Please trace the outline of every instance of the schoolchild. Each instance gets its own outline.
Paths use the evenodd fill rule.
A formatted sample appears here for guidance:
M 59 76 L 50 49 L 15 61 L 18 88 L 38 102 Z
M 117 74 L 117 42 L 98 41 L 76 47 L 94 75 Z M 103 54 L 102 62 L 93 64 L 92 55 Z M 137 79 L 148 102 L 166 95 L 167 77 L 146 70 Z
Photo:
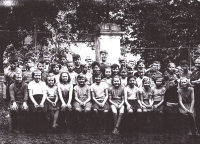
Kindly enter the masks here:
M 112 80 L 111 76 L 112 74 L 111 73 L 111 69 L 112 68 L 109 67 L 105 68 L 105 70 L 104 77 L 101 81 L 107 84 L 108 86 L 108 88 L 112 85 L 111 80 Z
M 78 74 L 80 74 L 82 71 L 81 62 L 81 58 L 79 54 L 75 54 L 73 57 L 74 69 L 74 71 Z
M 109 93 L 109 101 L 111 104 L 111 108 L 113 116 L 114 125 L 114 129 L 112 133 L 116 135 L 119 134 L 119 128 L 124 112 L 124 88 L 121 84 L 121 80 L 120 76 L 117 75 L 112 78 L 112 85 L 109 89 L 108 91 Z
M 93 78 L 92 74 L 88 72 L 88 64 L 84 63 L 82 64 L 82 68 L 83 72 L 82 70 L 81 74 L 84 74 L 87 79 L 87 80 L 86 84 L 90 86 L 93 84 Z
M 31 80 L 32 82 L 32 73 L 35 69 L 34 66 L 34 62 L 32 58 L 33 57 L 26 57 L 25 59 L 25 63 L 26 69 L 23 73 L 24 77 L 23 76 L 23 81 L 28 84 Z
M 125 87 L 127 86 L 127 70 L 125 69 L 121 69 L 120 73 L 121 79 L 121 85 Z
M 68 65 L 68 70 L 70 78 L 70 85 L 71 83 L 74 87 L 77 83 L 77 78 L 78 74 L 74 71 L 74 66 L 73 62 L 68 62 L 67 67 Z

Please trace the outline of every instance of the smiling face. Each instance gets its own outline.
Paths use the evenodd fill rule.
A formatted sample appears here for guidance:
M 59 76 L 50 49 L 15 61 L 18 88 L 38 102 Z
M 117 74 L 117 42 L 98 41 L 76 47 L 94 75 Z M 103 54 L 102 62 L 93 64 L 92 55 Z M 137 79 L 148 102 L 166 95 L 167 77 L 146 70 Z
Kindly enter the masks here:
M 112 74 L 114 75 L 118 75 L 119 71 L 119 67 L 114 67 L 116 68 L 112 68 Z
M 77 81 L 80 86 L 84 86 L 86 81 L 87 80 L 83 77 L 79 77 L 77 80 Z
M 34 79 L 37 84 L 41 79 L 41 72 L 40 71 L 36 71 L 35 73 L 34 71 Z
M 146 80 L 143 85 L 144 88 L 146 89 L 150 88 L 150 84 L 151 84 L 150 80 Z
M 195 61 L 195 67 L 198 69 L 200 69 L 200 58 L 197 58 Z
M 130 88 L 131 87 L 135 87 L 134 86 L 136 82 L 137 81 L 133 78 L 130 78 L 128 83 L 129 83 Z
M 180 85 L 182 88 L 187 88 L 188 86 L 188 79 L 187 78 L 183 78 L 182 80 L 181 78 Z
M 106 78 L 110 78 L 111 76 L 111 70 L 112 69 L 109 68 L 105 69 L 105 76 Z
M 168 67 L 169 73 L 173 74 L 174 73 L 176 68 L 174 63 L 170 63 Z
M 55 83 L 54 78 L 55 77 L 50 76 L 48 77 L 47 78 L 47 83 L 50 87 L 54 86 L 54 81 Z
M 54 74 L 58 74 L 60 69 L 59 70 L 59 65 L 55 65 L 54 64 L 53 69 Z
M 100 55 L 103 62 L 105 62 L 107 59 L 108 55 L 105 53 L 101 53 Z
M 121 85 L 121 81 L 119 77 L 114 77 L 113 80 L 113 86 L 117 88 Z
M 61 78 L 63 82 L 63 83 L 67 83 L 67 82 L 69 78 L 67 73 L 62 73 Z
M 15 78 L 15 82 L 17 83 L 21 83 L 22 81 L 22 73 L 16 73 Z
M 95 75 L 95 81 L 98 85 L 101 81 L 101 75 L 97 75 L 96 77 Z
M 158 78 L 156 81 L 156 86 L 161 86 L 162 84 L 162 78 Z

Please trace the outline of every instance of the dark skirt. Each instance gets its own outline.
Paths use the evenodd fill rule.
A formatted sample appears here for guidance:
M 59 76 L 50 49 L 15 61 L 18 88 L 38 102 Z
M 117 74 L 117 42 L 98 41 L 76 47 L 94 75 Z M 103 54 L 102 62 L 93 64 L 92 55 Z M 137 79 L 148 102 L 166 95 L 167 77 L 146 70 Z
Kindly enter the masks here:
M 161 104 L 159 107 L 155 108 L 153 108 L 153 111 L 163 111 L 164 109 L 164 104 Z M 159 103 L 161 102 L 159 101 L 154 101 L 153 106 L 158 104 Z
M 141 108 L 138 102 L 138 100 L 128 100 L 128 103 L 131 105 L 132 109 L 137 109 Z

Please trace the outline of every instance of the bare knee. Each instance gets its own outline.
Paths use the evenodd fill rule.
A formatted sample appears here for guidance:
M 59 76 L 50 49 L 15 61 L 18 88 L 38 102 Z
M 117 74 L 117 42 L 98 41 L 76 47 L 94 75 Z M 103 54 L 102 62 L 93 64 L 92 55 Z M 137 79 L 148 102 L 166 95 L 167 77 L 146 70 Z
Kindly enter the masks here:
M 137 109 L 137 112 L 140 113 L 142 112 L 142 109 Z

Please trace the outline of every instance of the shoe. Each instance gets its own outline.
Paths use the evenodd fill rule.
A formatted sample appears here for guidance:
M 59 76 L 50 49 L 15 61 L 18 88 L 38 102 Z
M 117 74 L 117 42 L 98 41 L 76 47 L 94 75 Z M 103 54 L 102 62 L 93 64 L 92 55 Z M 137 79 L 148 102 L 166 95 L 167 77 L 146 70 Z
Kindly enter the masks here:
M 53 127 L 54 128 L 58 127 L 58 124 L 53 124 L 52 128 Z
M 190 130 L 187 135 L 190 136 L 192 136 L 192 134 Z
M 200 137 L 200 135 L 197 130 L 195 133 L 195 136 Z
M 117 128 L 115 128 L 112 133 L 115 135 L 119 135 L 119 130 L 118 132 Z

